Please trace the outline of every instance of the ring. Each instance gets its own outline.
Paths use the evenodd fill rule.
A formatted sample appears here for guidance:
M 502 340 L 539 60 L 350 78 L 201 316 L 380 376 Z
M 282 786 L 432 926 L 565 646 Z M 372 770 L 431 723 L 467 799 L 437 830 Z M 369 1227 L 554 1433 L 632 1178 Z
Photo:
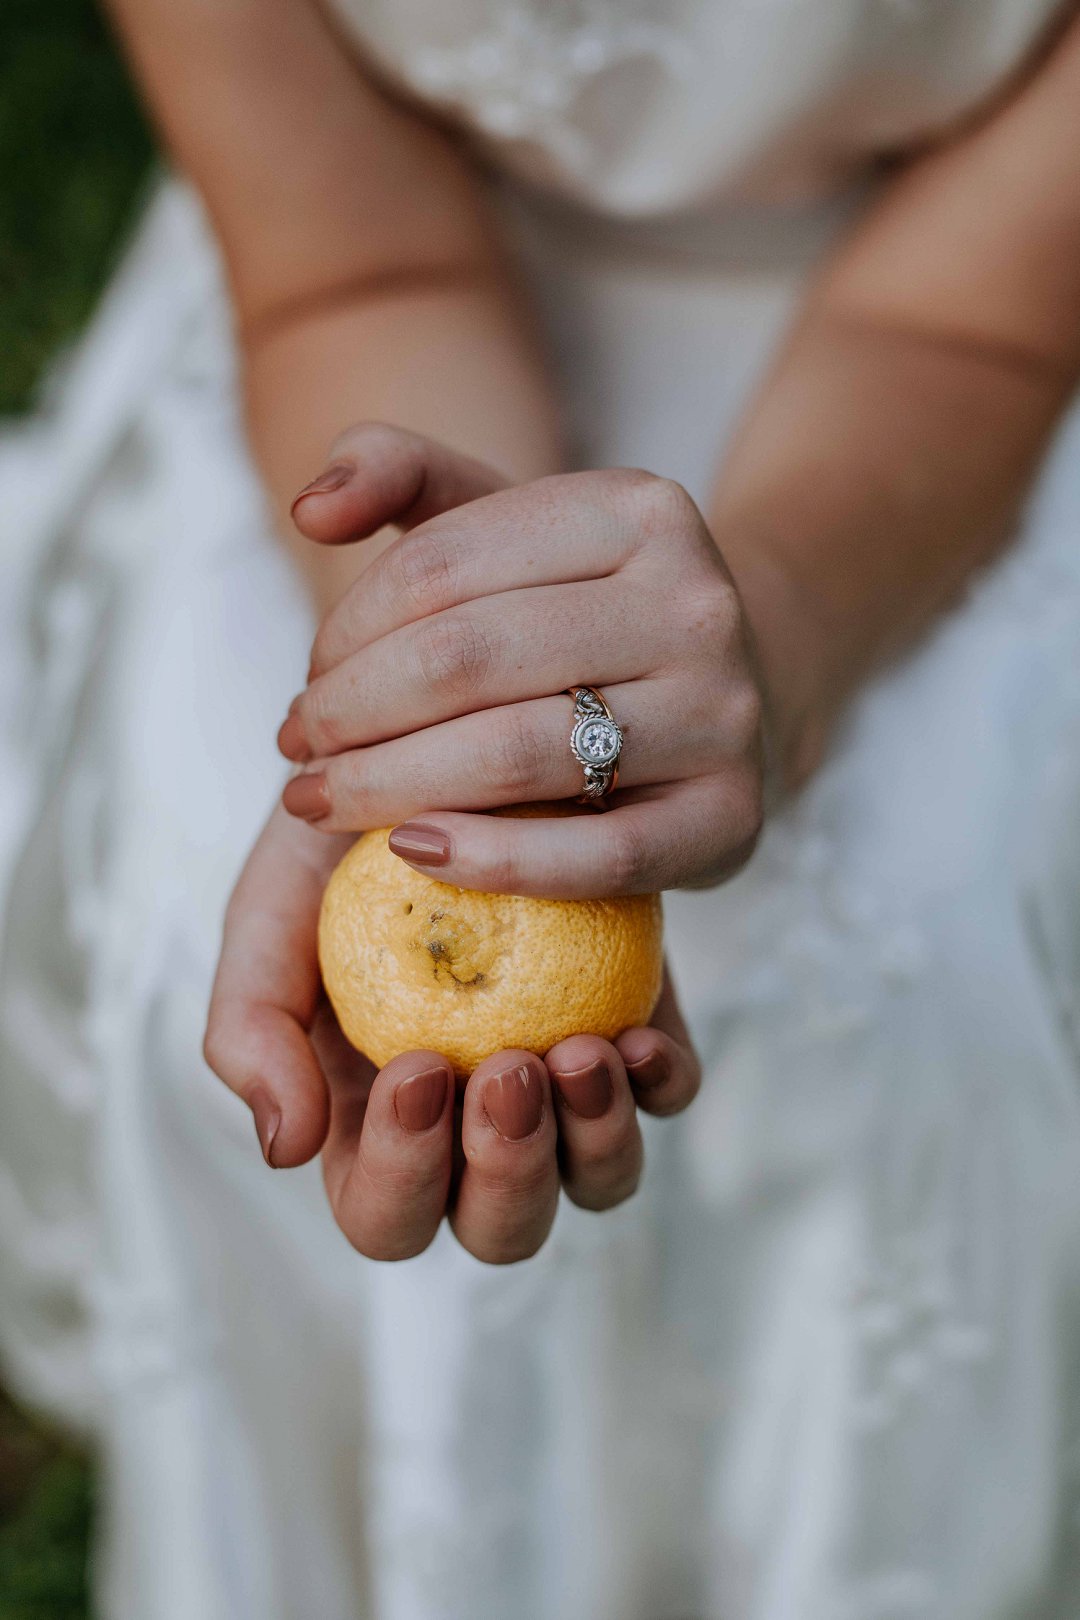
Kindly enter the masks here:
M 567 689 L 574 702 L 574 722 L 570 739 L 571 750 L 584 772 L 585 785 L 578 802 L 594 802 L 602 799 L 616 787 L 623 734 L 602 694 L 590 686 L 575 686 Z

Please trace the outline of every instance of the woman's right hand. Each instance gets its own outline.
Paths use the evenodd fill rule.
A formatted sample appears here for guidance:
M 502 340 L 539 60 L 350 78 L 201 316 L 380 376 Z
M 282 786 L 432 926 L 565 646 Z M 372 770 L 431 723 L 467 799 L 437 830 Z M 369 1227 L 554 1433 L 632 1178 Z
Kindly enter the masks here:
M 446 1214 L 461 1244 L 479 1259 L 500 1264 L 528 1257 L 542 1245 L 554 1218 L 561 1183 L 571 1200 L 594 1211 L 615 1206 L 635 1189 L 643 1160 L 637 1109 L 660 1115 L 677 1113 L 694 1098 L 700 1073 L 671 985 L 667 981 L 651 1027 L 630 1029 L 612 1044 L 590 1035 L 574 1035 L 543 1056 L 523 1050 L 496 1053 L 479 1065 L 460 1094 L 447 1060 L 434 1051 L 401 1054 L 380 1070 L 347 1044 L 322 989 L 317 957 L 317 920 L 326 881 L 352 839 L 320 833 L 278 807 L 259 837 L 230 900 L 205 1041 L 209 1066 L 251 1107 L 266 1162 L 281 1169 L 305 1163 L 321 1150 L 327 1191 L 336 1222 L 353 1247 L 375 1259 L 401 1259 L 426 1249 Z

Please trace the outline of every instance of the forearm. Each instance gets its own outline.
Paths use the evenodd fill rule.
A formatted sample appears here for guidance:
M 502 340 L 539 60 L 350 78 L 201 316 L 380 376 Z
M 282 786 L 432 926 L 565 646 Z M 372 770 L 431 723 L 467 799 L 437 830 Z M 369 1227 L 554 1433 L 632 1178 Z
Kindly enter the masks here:
M 520 478 L 554 470 L 558 460 L 555 416 L 539 356 L 472 167 L 446 134 L 393 102 L 359 68 L 316 0 L 107 0 L 144 94 L 173 157 L 195 182 L 211 215 L 224 255 L 240 341 L 250 437 L 284 535 L 301 560 L 320 608 L 328 605 L 374 547 L 328 551 L 300 542 L 288 518 L 289 501 L 322 466 L 334 438 L 349 423 L 368 416 L 437 435 Z
M 1057 421 L 1080 376 L 1080 32 L 1075 25 L 1040 72 L 986 124 L 912 165 L 892 186 L 821 275 L 788 344 L 732 448 L 709 515 L 746 598 L 774 703 L 788 774 L 796 779 L 812 768 L 837 709 L 872 669 L 912 639 L 1009 537 Z
M 299 563 L 321 613 L 333 604 L 379 548 L 379 538 L 363 548 L 326 548 L 304 541 L 291 524 L 287 508 L 299 488 L 322 468 L 337 434 L 354 421 L 384 421 L 435 437 L 522 481 L 559 469 L 560 453 L 551 394 L 523 314 L 509 290 L 485 274 L 474 282 L 353 300 L 253 337 L 244 346 L 244 390 L 251 442 L 279 519 L 280 532 Z
M 796 782 L 814 768 L 839 710 L 869 673 L 915 638 L 1009 538 L 1062 406 L 1066 391 L 1056 380 L 1036 370 L 889 331 L 847 326 L 817 312 L 803 323 L 734 447 L 710 514 L 714 533 L 743 593 L 774 707 L 777 741 L 787 775 Z
M 280 531 L 301 567 L 320 613 L 332 604 L 380 546 L 378 540 L 360 549 L 315 547 L 298 536 L 287 510 L 298 489 L 320 470 L 337 435 L 350 423 L 373 418 L 427 434 L 490 464 L 514 479 L 531 479 L 558 469 L 560 452 L 551 395 L 525 319 L 513 295 L 491 272 L 457 284 L 358 297 L 252 337 L 245 347 L 245 394 L 251 441 L 278 517 Z

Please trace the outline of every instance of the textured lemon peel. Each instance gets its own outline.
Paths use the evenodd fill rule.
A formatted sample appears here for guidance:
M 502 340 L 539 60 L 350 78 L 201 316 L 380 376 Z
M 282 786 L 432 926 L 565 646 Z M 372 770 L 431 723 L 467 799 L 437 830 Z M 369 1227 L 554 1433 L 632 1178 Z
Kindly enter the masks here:
M 647 1021 L 658 997 L 662 970 L 660 901 L 658 895 L 574 902 L 485 894 L 441 883 L 413 870 L 391 854 L 385 830 L 364 835 L 344 857 L 326 890 L 318 941 L 325 984 L 347 1038 L 380 1065 L 402 1050 L 433 1048 L 444 1053 L 459 1075 L 467 1075 L 480 1059 L 501 1048 L 521 1046 L 542 1052 L 572 1033 L 589 1032 L 612 1038 L 624 1028 Z

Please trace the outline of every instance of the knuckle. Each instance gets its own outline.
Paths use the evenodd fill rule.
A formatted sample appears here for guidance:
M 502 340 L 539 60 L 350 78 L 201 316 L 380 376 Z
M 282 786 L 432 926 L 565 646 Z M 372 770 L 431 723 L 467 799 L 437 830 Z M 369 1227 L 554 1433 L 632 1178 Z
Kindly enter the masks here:
M 608 819 L 608 844 L 606 866 L 613 893 L 633 893 L 649 887 L 649 875 L 651 867 L 651 855 L 637 823 L 631 818 L 614 815 Z
M 457 571 L 450 548 L 428 535 L 418 533 L 406 537 L 399 543 L 395 556 L 396 585 L 399 593 L 422 616 L 436 612 L 453 599 Z
M 332 662 L 332 650 L 334 637 L 330 625 L 332 613 L 319 628 L 314 637 L 311 645 L 309 665 L 312 677 L 315 677 L 329 667 Z
M 516 1241 L 512 1239 L 491 1239 L 477 1235 L 459 1239 L 468 1253 L 482 1263 L 495 1266 L 507 1266 L 533 1258 L 542 1246 L 545 1239 L 525 1241 Z
M 571 1148 L 567 1155 L 574 1183 L 588 1181 L 606 1193 L 612 1188 L 623 1185 L 639 1174 L 643 1157 L 643 1145 L 635 1114 L 631 1112 L 630 1116 L 615 1130 L 578 1129 Z
M 741 780 L 733 787 L 729 802 L 729 849 L 727 867 L 729 874 L 739 870 L 749 861 L 760 839 L 764 823 L 764 790 L 762 772 L 756 768 L 741 773 Z
M 636 1193 L 640 1184 L 642 1169 L 639 1155 L 638 1160 L 628 1165 L 620 1165 L 615 1173 L 603 1178 L 591 1175 L 576 1175 L 564 1183 L 566 1194 L 576 1206 L 588 1211 L 599 1212 L 613 1208 L 625 1202 Z
M 477 1259 L 487 1264 L 503 1266 L 533 1258 L 543 1246 L 548 1236 L 549 1226 L 540 1230 L 536 1228 L 469 1232 L 464 1237 L 458 1232 L 459 1239 L 467 1250 Z
M 350 425 L 339 433 L 330 446 L 329 457 L 366 455 L 373 459 L 396 448 L 400 436 L 399 431 L 387 424 L 374 420 L 365 419 Z
M 418 629 L 417 652 L 422 679 L 430 686 L 457 698 L 469 698 L 481 690 L 491 674 L 495 661 L 495 652 L 488 634 L 473 617 L 463 615 L 445 615 L 429 620 Z
M 760 741 L 763 725 L 763 705 L 760 691 L 753 681 L 746 679 L 734 684 L 729 692 L 726 707 L 727 728 L 740 752 L 745 752 L 755 747 Z
M 639 469 L 627 469 L 624 474 L 624 487 L 638 525 L 648 538 L 669 538 L 673 532 L 683 529 L 690 521 L 696 525 L 698 518 L 697 507 L 684 487 L 675 480 Z
M 710 581 L 687 600 L 683 613 L 685 633 L 693 639 L 705 642 L 710 646 L 725 645 L 741 633 L 742 619 L 741 604 L 735 589 L 724 580 Z
M 515 705 L 489 717 L 479 747 L 479 765 L 485 784 L 505 803 L 513 803 L 533 793 L 539 781 L 543 763 L 541 742 L 533 726 Z
M 686 1109 L 692 1099 L 692 1094 L 688 1094 L 680 1089 L 662 1089 L 648 1094 L 639 1101 L 639 1107 L 652 1118 L 665 1119 L 676 1117 Z
M 212 1007 L 209 1014 L 202 1045 L 203 1059 L 214 1074 L 223 1079 L 229 1066 L 230 1054 L 229 1044 L 222 1028 L 220 1017 Z
M 370 1230 L 362 1225 L 354 1227 L 342 1225 L 341 1230 L 353 1249 L 363 1257 L 375 1261 L 398 1261 L 413 1258 L 427 1249 L 433 1240 L 434 1232 L 399 1232 L 392 1228 L 376 1228 Z
M 332 669 L 359 645 L 355 624 L 360 598 L 350 590 L 345 593 L 325 617 L 319 626 L 312 640 L 309 665 L 309 683 Z
M 521 874 L 519 863 L 512 848 L 508 842 L 501 842 L 492 850 L 487 866 L 487 879 L 491 892 L 499 894 L 511 894 L 516 893 Z
M 301 696 L 296 712 L 300 718 L 309 746 L 316 755 L 332 754 L 345 743 L 335 683 L 318 677 Z

